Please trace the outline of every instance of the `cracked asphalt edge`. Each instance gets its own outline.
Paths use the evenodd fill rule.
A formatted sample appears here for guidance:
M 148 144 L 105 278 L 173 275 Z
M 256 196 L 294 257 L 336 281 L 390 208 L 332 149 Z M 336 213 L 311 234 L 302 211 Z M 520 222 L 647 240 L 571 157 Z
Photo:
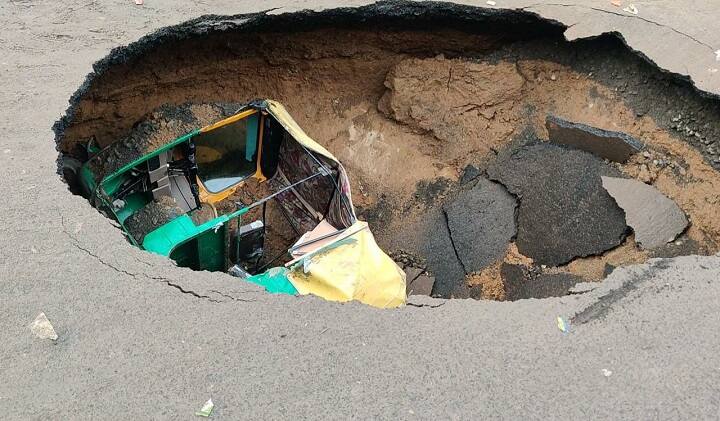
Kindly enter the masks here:
M 687 38 L 698 44 L 708 48 L 712 53 L 714 51 L 713 47 L 691 35 L 677 29 L 671 26 L 665 25 L 654 20 L 645 18 L 645 17 L 638 15 L 630 15 L 604 9 L 597 7 L 574 4 L 554 3 L 537 3 L 532 5 L 521 7 L 520 10 L 526 10 L 535 9 L 542 6 L 554 6 L 576 8 L 581 8 L 628 19 L 636 19 L 662 28 L 666 28 L 676 33 L 677 34 Z
M 541 23 L 566 29 L 572 27 L 532 9 L 541 6 L 579 7 L 594 11 L 630 18 L 624 15 L 592 7 L 554 3 L 536 4 L 514 9 L 491 8 L 438 2 L 415 2 L 400 0 L 391 0 L 355 7 L 338 7 L 319 11 L 307 10 L 283 12 L 281 8 L 273 8 L 255 13 L 231 15 L 206 15 L 175 25 L 161 28 L 127 45 L 114 48 L 104 57 L 93 64 L 93 70 L 69 100 L 70 105 L 63 116 L 53 125 L 56 141 L 56 148 L 59 152 L 63 132 L 75 116 L 81 98 L 87 93 L 94 81 L 114 65 L 125 63 L 144 54 L 162 43 L 231 30 L 253 31 L 274 25 L 279 19 L 297 22 L 319 22 L 328 20 L 353 18 L 361 20 L 367 17 L 381 13 L 392 16 L 398 16 L 416 13 L 444 13 L 460 15 L 480 21 L 494 18 L 523 21 L 527 23 Z M 178 280 L 141 273 L 131 273 L 107 262 L 102 257 L 83 247 L 64 227 L 64 232 L 77 248 L 111 269 L 135 278 L 141 276 L 147 279 L 160 281 L 182 293 L 213 302 L 234 301 L 246 302 L 253 301 L 238 297 L 217 288 L 199 292 L 197 287 L 187 287 L 184 280 Z M 602 316 L 611 305 L 626 296 L 640 278 L 636 277 L 619 285 L 613 282 L 610 276 L 598 287 L 583 295 L 598 300 L 595 306 L 591 304 L 577 312 L 573 319 L 577 323 L 583 324 Z M 706 96 L 719 96 L 713 93 L 699 90 L 688 76 L 672 72 L 659 66 L 641 51 L 631 47 L 620 32 L 611 32 L 633 52 L 659 69 L 689 83 L 694 89 Z M 436 308 L 444 304 L 444 300 L 427 297 L 414 296 L 408 299 L 408 306 Z M 669 27 L 668 28 L 705 46 L 709 46 L 682 32 Z M 640 18 L 644 22 L 663 27 L 668 27 L 652 20 Z M 456 252 L 456 257 L 467 274 L 464 266 Z M 61 165 L 59 154 L 57 164 L 60 173 Z M 647 272 L 644 279 L 651 277 L 652 273 Z M 452 242 L 452 234 L 448 228 L 448 234 Z M 445 221 L 447 227 L 447 215 L 443 212 Z
M 632 265 L 618 268 L 603 281 L 594 288 L 571 293 L 574 296 L 584 295 L 588 297 L 576 309 L 569 318 L 572 325 L 584 325 L 602 320 L 612 312 L 614 306 L 626 300 L 632 299 L 634 295 L 641 295 L 652 290 L 652 286 L 657 286 L 658 280 L 663 279 L 663 272 L 671 270 L 675 262 L 699 256 L 684 256 L 676 258 L 657 258 L 648 260 L 645 264 Z M 707 270 L 706 266 L 699 264 L 700 269 Z M 712 256 L 702 256 L 706 258 L 712 258 Z M 581 285 L 588 285 L 591 283 L 585 283 Z
M 120 274 L 126 275 L 134 279 L 143 278 L 153 281 L 158 281 L 181 292 L 181 293 L 190 295 L 196 298 L 204 299 L 214 303 L 219 303 L 227 301 L 242 302 L 253 302 L 257 301 L 253 299 L 242 298 L 235 295 L 253 293 L 265 293 L 258 288 L 256 291 L 251 290 L 237 291 L 227 291 L 223 292 L 212 288 L 206 288 L 206 292 L 199 292 L 199 289 L 195 287 L 188 287 L 183 280 L 170 278 L 163 276 L 152 275 L 142 272 L 133 272 L 123 269 L 117 264 L 111 263 L 104 257 L 83 246 L 79 239 L 69 231 L 66 224 L 64 215 L 59 214 L 63 234 L 69 239 L 73 247 L 94 259 L 104 266 Z M 141 259 L 134 257 L 134 260 L 153 268 L 153 265 Z M 243 286 L 254 287 L 251 283 Z M 137 250 L 132 250 L 129 255 L 133 254 Z M 199 282 L 197 286 L 203 286 Z
M 298 24 L 310 24 L 341 19 L 354 18 L 361 21 L 370 16 L 381 14 L 392 16 L 406 16 L 421 13 L 455 14 L 479 22 L 484 20 L 499 19 L 522 22 L 530 24 L 544 24 L 566 30 L 573 27 L 533 9 L 542 6 L 583 7 L 589 10 L 630 18 L 624 15 L 598 8 L 579 5 L 568 5 L 559 3 L 535 4 L 513 9 L 492 8 L 431 1 L 423 2 L 416 2 L 404 0 L 388 0 L 355 7 L 340 7 L 316 11 L 307 9 L 293 12 L 283 12 L 281 8 L 271 8 L 260 12 L 228 16 L 218 15 L 206 15 L 175 25 L 161 28 L 125 46 L 115 47 L 104 57 L 93 64 L 93 71 L 87 75 L 81 86 L 74 92 L 69 101 L 70 105 L 63 116 L 53 125 L 56 141 L 56 148 L 59 152 L 63 133 L 76 115 L 80 99 L 87 93 L 94 81 L 114 65 L 128 62 L 142 55 L 158 45 L 169 42 L 231 30 L 251 31 L 271 27 L 279 21 L 288 20 Z M 701 95 L 720 98 L 720 92 L 706 91 L 697 86 L 695 80 L 688 74 L 684 74 L 664 68 L 642 51 L 630 45 L 623 34 L 618 31 L 610 31 L 605 33 L 617 37 L 628 49 L 657 68 L 662 72 L 667 73 L 688 84 Z M 667 28 L 690 39 L 712 51 L 713 47 L 671 27 L 643 18 L 632 16 L 648 23 Z M 62 172 L 61 156 L 57 157 L 58 174 Z

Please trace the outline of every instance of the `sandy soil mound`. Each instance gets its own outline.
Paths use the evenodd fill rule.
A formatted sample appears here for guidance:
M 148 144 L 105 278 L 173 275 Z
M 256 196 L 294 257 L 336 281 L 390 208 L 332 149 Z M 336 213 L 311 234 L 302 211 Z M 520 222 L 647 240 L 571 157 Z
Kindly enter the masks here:
M 385 115 L 422 133 L 427 131 L 442 143 L 444 155 L 452 161 L 467 156 L 469 141 L 477 147 L 472 152 L 481 156 L 501 146 L 514 129 L 511 123 L 517 120 L 517 110 L 514 105 L 522 100 L 523 88 L 525 81 L 518 72 L 514 63 L 504 62 L 495 64 L 471 62 L 459 59 L 450 60 L 443 57 L 431 59 L 404 59 L 389 72 L 385 84 L 388 89 L 379 102 L 378 107 Z

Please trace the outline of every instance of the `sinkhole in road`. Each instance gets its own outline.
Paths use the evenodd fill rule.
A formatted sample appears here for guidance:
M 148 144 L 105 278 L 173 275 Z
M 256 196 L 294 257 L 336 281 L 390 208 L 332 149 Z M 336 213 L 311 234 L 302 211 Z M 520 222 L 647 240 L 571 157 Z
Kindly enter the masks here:
M 157 149 L 186 132 L 222 118 L 254 98 L 277 99 L 309 135 L 335 155 L 347 171 L 357 217 L 368 222 L 378 244 L 407 273 L 408 293 L 450 298 L 509 300 L 567 295 L 580 282 L 598 282 L 619 266 L 644 262 L 649 258 L 714 253 L 720 249 L 720 184 L 719 107 L 716 100 L 702 96 L 685 81 L 663 72 L 628 50 L 620 40 L 610 36 L 570 43 L 563 40 L 563 27 L 526 13 L 492 11 L 443 3 L 390 3 L 357 8 L 268 16 L 206 17 L 160 31 L 106 56 L 71 100 L 69 112 L 55 127 L 60 168 L 73 193 L 92 195 L 79 183 L 97 150 L 105 150 L 104 161 L 126 162 Z M 299 236 L 281 206 L 268 205 L 262 269 L 289 260 L 287 256 L 277 259 Z M 186 211 L 165 199 L 154 201 L 134 223 L 139 235 Z M 225 203 L 247 202 L 271 193 L 263 183 L 248 183 Z M 198 207 L 196 221 L 232 211 L 221 203 L 213 209 Z

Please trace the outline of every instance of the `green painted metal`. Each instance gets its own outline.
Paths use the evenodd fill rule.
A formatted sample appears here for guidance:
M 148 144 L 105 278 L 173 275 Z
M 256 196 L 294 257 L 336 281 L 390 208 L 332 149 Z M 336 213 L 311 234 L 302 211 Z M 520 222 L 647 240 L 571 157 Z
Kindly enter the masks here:
M 124 220 L 138 209 L 143 206 L 139 204 L 140 198 L 131 198 L 129 208 L 126 200 L 126 207 L 121 210 L 116 212 L 113 206 L 108 201 L 108 196 L 102 194 L 101 189 L 95 182 L 95 175 L 90 168 L 87 161 L 81 168 L 81 182 L 85 185 L 86 191 L 92 192 L 92 197 L 102 204 L 102 208 L 106 211 L 112 214 L 119 223 L 123 231 L 127 236 L 133 245 L 139 246 L 137 242 L 132 236 L 124 225 Z M 120 186 L 113 184 L 113 189 L 116 189 Z
M 172 258 L 180 265 L 197 269 L 212 270 L 225 270 L 225 249 L 224 245 L 225 225 L 249 211 L 249 206 L 228 214 L 222 215 L 199 226 L 195 225 L 187 214 L 176 218 L 146 235 L 143 241 L 142 248 L 155 253 Z M 180 262 L 187 262 L 186 266 Z
M 88 145 L 86 149 L 89 155 L 92 156 L 100 152 L 101 150 L 97 145 L 91 144 L 89 145 Z
M 97 185 L 95 180 L 95 176 L 88 164 L 89 161 L 84 163 L 81 167 L 80 174 L 80 181 L 86 188 L 88 192 L 95 192 L 97 188 Z
M 116 194 L 121 186 L 128 178 L 125 173 L 123 173 L 111 179 L 102 181 L 101 184 L 103 191 L 103 193 L 110 197 Z
M 226 264 L 225 243 L 226 232 L 225 223 L 221 228 L 217 229 L 213 228 L 205 231 L 194 239 L 197 245 L 198 265 L 198 270 L 217 271 L 225 271 L 227 268 Z
M 183 215 L 149 233 L 144 237 L 141 248 L 173 259 L 180 265 L 202 270 L 225 270 L 225 224 L 247 212 L 246 208 L 221 216 L 196 227 L 189 215 Z M 140 158 L 125 165 L 102 180 L 99 187 L 94 185 L 94 177 L 88 166 L 84 166 L 87 183 L 120 223 L 124 231 L 129 234 L 124 225 L 124 220 L 150 201 L 145 195 L 131 195 L 125 198 L 126 205 L 117 211 L 108 203 L 125 180 L 125 174 L 132 169 L 165 152 L 189 140 L 200 133 L 199 128 Z M 256 134 L 258 121 L 256 115 L 253 120 Z M 137 245 L 136 240 L 129 235 L 132 242 Z M 252 143 L 255 148 L 257 141 L 255 137 Z
M 176 218 L 145 235 L 142 246 L 146 250 L 165 256 L 170 256 L 171 252 L 189 238 L 192 238 L 199 234 L 199 229 L 188 215 L 182 215 Z
M 297 290 L 289 280 L 287 274 L 289 273 L 288 269 L 281 267 L 275 267 L 269 269 L 263 273 L 251 276 L 247 280 L 258 285 L 263 287 L 267 292 L 279 294 L 287 294 L 294 295 L 299 294 Z
M 171 258 L 180 266 L 199 270 L 222 271 L 226 270 L 226 225 L 250 211 L 249 206 L 218 217 L 196 226 L 188 214 L 182 215 L 146 234 L 141 245 L 130 235 L 124 224 L 128 217 L 147 204 L 151 199 L 150 195 L 143 193 L 136 193 L 123 198 L 125 206 L 117 211 L 110 203 L 120 187 L 127 178 L 126 173 L 141 164 L 191 139 L 200 133 L 199 128 L 125 165 L 113 173 L 106 176 L 97 184 L 95 176 L 87 163 L 81 167 L 81 180 L 102 206 L 115 217 L 133 244 L 148 251 Z M 252 276 L 247 280 L 261 286 L 271 293 L 297 294 L 298 292 L 287 277 L 288 270 L 284 268 L 273 268 L 263 273 Z M 249 116 L 246 143 L 246 160 L 252 160 L 257 152 L 258 145 L 259 113 Z
M 113 173 L 105 177 L 101 183 L 103 186 L 136 166 L 153 158 L 171 149 L 176 146 L 185 142 L 200 133 L 200 129 L 197 129 L 189 133 L 180 137 L 156 150 L 137 159 L 125 165 Z
M 129 195 L 124 198 L 125 206 L 122 208 L 114 211 L 119 223 L 123 224 L 127 218 L 146 205 L 151 201 L 150 195 L 145 193 L 136 193 Z
M 99 185 L 95 185 L 95 179 L 94 175 L 87 164 L 83 165 L 81 173 L 83 182 L 87 185 L 90 191 L 94 192 L 94 197 L 98 199 L 104 206 L 108 212 L 112 213 L 116 220 L 120 223 L 121 227 L 133 245 L 141 247 L 136 240 L 129 232 L 125 226 L 124 223 L 128 216 L 141 207 L 136 207 L 139 203 L 139 198 L 135 199 L 131 199 L 131 207 L 122 209 L 117 212 L 111 204 L 112 197 L 125 180 L 124 174 L 133 168 L 165 152 L 178 145 L 188 141 L 199 133 L 201 129 L 197 129 L 174 140 L 166 145 L 127 164 L 111 174 L 104 177 L 101 181 Z

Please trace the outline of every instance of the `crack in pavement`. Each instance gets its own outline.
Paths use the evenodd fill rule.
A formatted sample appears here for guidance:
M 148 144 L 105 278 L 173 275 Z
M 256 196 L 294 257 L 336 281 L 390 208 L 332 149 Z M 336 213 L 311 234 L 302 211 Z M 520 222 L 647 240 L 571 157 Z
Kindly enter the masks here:
M 109 263 L 104 260 L 99 256 L 92 252 L 88 249 L 81 246 L 77 240 L 64 229 L 63 228 L 63 232 L 72 240 L 73 246 L 80 250 L 84 252 L 98 261 L 103 265 L 112 269 L 117 272 L 136 278 L 139 275 L 119 268 Z
M 215 290 L 209 290 L 209 291 L 230 299 L 234 301 L 247 302 L 256 302 L 256 300 L 248 299 L 244 299 L 238 298 L 222 292 Z
M 63 233 L 70 239 L 73 246 L 99 262 L 104 266 L 109 268 L 117 272 L 131 277 L 135 279 L 141 276 L 151 280 L 159 281 L 178 290 L 183 293 L 191 295 L 197 298 L 207 299 L 209 301 L 217 303 L 221 303 L 222 301 L 214 299 L 209 296 L 200 294 L 192 290 L 186 290 L 181 286 L 164 277 L 154 276 L 143 273 L 135 273 L 120 268 L 106 261 L 100 256 L 94 253 L 80 244 L 79 240 L 68 231 L 65 223 L 64 216 L 60 213 L 61 224 Z M 237 301 L 249 301 L 234 298 L 215 291 L 212 291 Z M 136 258 L 136 260 L 150 266 L 152 265 L 148 263 Z
M 712 46 L 694 37 L 671 26 L 668 26 L 652 20 L 636 15 L 626 15 L 621 13 L 590 6 L 578 5 L 572 5 L 557 3 L 538 3 L 520 8 L 518 10 L 524 10 L 535 8 L 539 6 L 549 6 L 572 7 L 582 8 L 625 18 L 636 19 L 652 24 L 659 27 L 666 28 L 697 43 L 709 49 L 714 53 L 715 49 Z M 576 24 L 567 27 L 568 29 Z
M 164 278 L 154 277 L 149 277 L 150 279 L 159 280 L 165 283 L 170 286 L 175 288 L 185 294 L 189 294 L 195 297 L 200 298 L 206 299 L 212 302 L 219 303 L 223 301 L 216 300 L 206 295 L 199 294 L 194 291 L 190 290 L 186 290 L 179 285 L 172 282 Z
M 419 308 L 432 308 L 432 309 L 440 307 L 446 304 L 446 302 L 443 302 L 435 305 L 429 304 L 421 304 L 409 302 L 407 302 L 405 306 L 409 306 Z

